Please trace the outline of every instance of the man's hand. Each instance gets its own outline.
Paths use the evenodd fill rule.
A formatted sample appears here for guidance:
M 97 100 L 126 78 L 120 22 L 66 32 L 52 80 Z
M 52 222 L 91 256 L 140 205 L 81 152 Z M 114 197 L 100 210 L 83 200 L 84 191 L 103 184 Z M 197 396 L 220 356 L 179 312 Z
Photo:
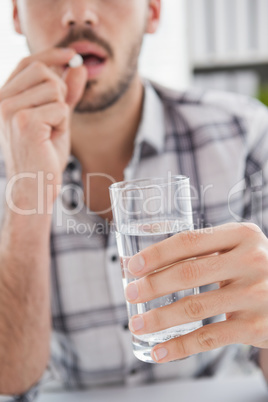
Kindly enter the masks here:
M 226 313 L 226 321 L 207 325 L 195 331 L 156 346 L 152 352 L 152 358 L 156 361 L 161 363 L 184 358 L 190 355 L 218 348 L 229 344 L 240 343 L 256 346 L 262 348 L 268 348 L 268 240 L 258 227 L 253 224 L 240 224 L 230 223 L 208 230 L 199 230 L 180 233 L 164 241 L 149 247 L 134 256 L 129 262 L 128 269 L 132 275 L 141 279 L 128 285 L 126 292 L 126 296 L 130 303 L 142 303 L 178 291 L 214 283 L 219 283 L 219 289 L 196 295 L 186 297 L 170 305 L 149 311 L 138 317 L 143 319 L 144 327 L 135 332 L 135 315 L 130 322 L 130 328 L 135 335 L 157 332 L 167 328 L 204 319 Z M 136 292 L 138 296 L 134 300 L 127 297 L 132 295 Z M 154 272 L 172 264 L 167 269 Z M 193 257 L 197 259 L 185 260 Z
M 83 66 L 76 69 L 71 69 L 65 73 L 65 79 L 60 78 L 53 69 L 64 67 L 75 54 L 73 49 L 52 49 L 41 53 L 28 57 L 21 62 L 5 84 L 0 90 L 0 141 L 6 164 L 7 172 L 7 180 L 18 173 L 32 173 L 43 172 L 46 180 L 49 176 L 49 184 L 54 185 L 54 194 L 48 202 L 53 204 L 57 191 L 62 179 L 62 173 L 66 164 L 70 149 L 69 119 L 71 110 L 81 98 L 86 82 L 86 71 Z M 21 186 L 16 188 L 19 199 L 22 192 L 33 196 L 36 191 L 37 184 L 30 179 L 24 181 L 20 180 Z
M 11 208 L 7 209 L 1 233 L 0 256 L 0 394 L 22 394 L 39 381 L 47 366 L 50 354 L 51 318 L 50 293 L 50 251 L 51 213 L 54 201 L 62 180 L 62 172 L 65 167 L 70 147 L 69 119 L 71 110 L 80 99 L 84 90 L 87 74 L 85 67 L 81 67 L 64 71 L 64 67 L 76 53 L 71 49 L 53 49 L 48 51 L 28 57 L 21 62 L 0 91 L 0 142 L 6 165 L 7 181 L 15 175 L 42 172 L 50 187 L 47 193 L 38 190 L 37 180 L 26 178 L 18 180 L 13 187 L 12 195 L 15 206 L 25 210 L 36 208 L 39 195 L 46 204 L 48 213 L 29 216 L 15 213 Z

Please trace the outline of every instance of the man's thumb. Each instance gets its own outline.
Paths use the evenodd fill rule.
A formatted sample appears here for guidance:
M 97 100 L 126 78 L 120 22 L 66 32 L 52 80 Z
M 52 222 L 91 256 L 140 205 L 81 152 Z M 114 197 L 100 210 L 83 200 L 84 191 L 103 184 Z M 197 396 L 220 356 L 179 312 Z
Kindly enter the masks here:
M 66 102 L 72 108 L 70 109 L 74 109 L 77 104 L 81 99 L 84 92 L 87 80 L 87 71 L 85 67 L 83 66 L 79 66 L 81 67 L 73 68 L 69 68 L 66 72 L 65 77 L 64 75 L 64 80 L 67 86 L 68 90 Z

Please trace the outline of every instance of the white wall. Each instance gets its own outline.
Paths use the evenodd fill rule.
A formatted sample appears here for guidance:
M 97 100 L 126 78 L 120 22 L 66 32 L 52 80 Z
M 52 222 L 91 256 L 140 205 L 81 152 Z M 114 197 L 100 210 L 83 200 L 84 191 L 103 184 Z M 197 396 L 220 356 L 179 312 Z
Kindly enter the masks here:
M 25 42 L 25 40 L 22 36 L 15 33 L 13 28 L 12 21 L 12 12 L 11 8 L 12 0 L 1 0 L 0 19 L 0 83 L 1 86 L 8 77 L 12 70 L 20 60 L 28 54 L 27 48 Z
M 216 65 L 222 66 L 229 65 L 263 63 L 267 63 L 268 59 L 268 25 L 267 21 L 268 15 L 268 0 L 187 0 L 189 26 L 194 28 L 189 30 L 192 63 L 196 66 L 209 67 Z
M 190 80 L 190 70 L 188 49 L 187 26 L 187 0 L 162 0 L 162 17 L 160 27 L 158 31 L 155 35 L 147 35 L 145 39 L 140 62 L 140 70 L 142 74 L 175 89 L 183 89 L 189 86 Z
M 165 85 L 178 89 L 187 87 L 189 85 L 190 75 L 187 50 L 186 31 L 186 0 L 162 0 L 163 6 L 162 22 L 159 31 L 154 35 L 147 35 L 143 47 L 140 64 L 140 68 L 142 75 L 153 79 Z M 0 87 L 21 58 L 28 54 L 24 38 L 14 32 L 11 19 L 11 0 L 1 0 L 0 23 Z

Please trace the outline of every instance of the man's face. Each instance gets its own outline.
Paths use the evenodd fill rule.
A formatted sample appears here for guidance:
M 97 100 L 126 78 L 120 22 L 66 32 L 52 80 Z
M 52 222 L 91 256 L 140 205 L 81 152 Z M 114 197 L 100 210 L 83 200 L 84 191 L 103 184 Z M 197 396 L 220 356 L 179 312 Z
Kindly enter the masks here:
M 84 63 L 88 71 L 88 81 L 85 92 L 75 111 L 80 112 L 94 112 L 103 110 L 115 103 L 126 91 L 137 72 L 138 58 L 144 34 L 148 28 L 148 20 L 151 13 L 150 0 L 17 0 L 18 10 L 18 19 L 21 31 L 26 37 L 31 53 L 36 53 L 54 47 L 74 47 L 77 52 L 82 54 L 84 58 Z

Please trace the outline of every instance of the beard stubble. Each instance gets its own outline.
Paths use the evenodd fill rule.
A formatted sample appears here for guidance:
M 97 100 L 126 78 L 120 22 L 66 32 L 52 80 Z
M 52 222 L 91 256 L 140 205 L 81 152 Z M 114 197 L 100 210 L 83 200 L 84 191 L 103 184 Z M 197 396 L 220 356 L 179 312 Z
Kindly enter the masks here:
M 138 70 L 138 60 L 142 44 L 144 31 L 136 37 L 136 41 L 129 46 L 129 50 L 126 56 L 124 65 L 122 68 L 123 71 L 119 72 L 119 76 L 112 85 L 101 93 L 98 94 L 90 101 L 86 99 L 91 90 L 98 84 L 98 80 L 89 80 L 86 85 L 84 95 L 80 102 L 76 105 L 75 112 L 78 113 L 94 113 L 104 111 L 116 103 L 128 90 Z M 68 47 L 73 42 L 84 40 L 87 40 L 100 46 L 104 49 L 112 60 L 114 59 L 114 52 L 112 46 L 105 40 L 97 36 L 93 30 L 89 27 L 84 29 L 71 28 L 67 37 L 55 46 L 58 47 Z

